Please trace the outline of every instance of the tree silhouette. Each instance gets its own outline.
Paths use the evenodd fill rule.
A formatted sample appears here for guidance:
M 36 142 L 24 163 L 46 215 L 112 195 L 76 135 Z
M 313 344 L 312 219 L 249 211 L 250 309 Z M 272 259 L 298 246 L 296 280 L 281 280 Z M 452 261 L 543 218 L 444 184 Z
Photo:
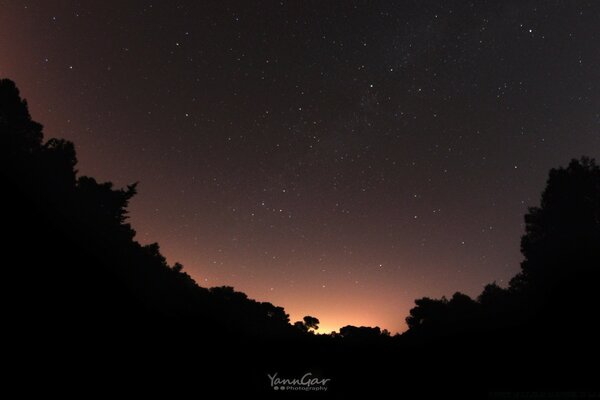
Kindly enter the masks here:
M 447 304 L 447 299 L 443 298 L 438 300 L 425 297 L 420 299 L 415 300 L 416 307 L 415 307 L 410 310 L 410 314 L 406 319 L 406 323 L 410 329 L 416 329 L 420 327 L 433 326 L 439 325 L 446 316 Z
M 477 301 L 485 307 L 490 307 L 495 306 L 498 302 L 502 302 L 503 300 L 509 293 L 506 289 L 501 288 L 496 282 L 490 283 L 492 284 L 487 284 L 481 294 L 478 296 Z
M 410 310 L 410 315 L 405 319 L 408 326 L 413 332 L 418 331 L 422 334 L 433 335 L 442 335 L 452 333 L 461 329 L 465 329 L 472 324 L 480 312 L 480 304 L 473 300 L 468 296 L 457 291 L 449 301 L 444 296 L 441 300 L 425 298 L 415 300 L 416 307 Z
M 319 319 L 316 318 L 311 316 L 306 316 L 303 318 L 304 324 L 308 329 L 318 330 L 318 326 L 320 322 Z
M 178 262 L 177 262 L 173 264 L 172 270 L 177 273 L 182 273 L 184 268 L 182 264 Z
M 312 329 L 314 331 L 318 330 L 318 326 L 320 322 L 317 318 L 310 316 L 305 316 L 302 321 L 296 321 L 293 325 L 295 328 L 302 332 L 308 332 Z
M 510 284 L 516 288 L 536 286 L 540 289 L 549 290 L 569 275 L 578 274 L 587 274 L 598 269 L 600 261 L 600 169 L 593 160 L 586 158 L 579 160 L 572 160 L 568 167 L 551 170 L 546 188 L 543 193 L 540 207 L 531 207 L 525 218 L 526 232 L 521 241 L 521 250 L 525 258 L 521 265 L 523 272 Z
M 349 341 L 358 342 L 370 342 L 374 340 L 379 340 L 382 338 L 387 338 L 388 334 L 382 334 L 380 327 L 367 327 L 363 326 L 359 327 L 349 325 L 342 327 L 339 331 L 339 336 L 344 339 Z

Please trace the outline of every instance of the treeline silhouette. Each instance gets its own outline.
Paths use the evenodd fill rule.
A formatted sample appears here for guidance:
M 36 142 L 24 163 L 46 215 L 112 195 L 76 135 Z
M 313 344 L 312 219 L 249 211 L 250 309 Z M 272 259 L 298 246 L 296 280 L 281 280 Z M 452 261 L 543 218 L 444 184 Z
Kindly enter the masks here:
M 168 265 L 157 244 L 141 245 L 134 240 L 135 232 L 127 221 L 127 205 L 136 192 L 136 183 L 116 190 L 111 183 L 99 183 L 94 178 L 77 175 L 76 167 L 77 161 L 73 143 L 53 138 L 43 143 L 42 126 L 31 120 L 26 102 L 20 99 L 18 90 L 12 81 L 2 80 L 0 84 L 0 130 L 3 142 L 1 160 L 8 222 L 4 225 L 10 233 L 11 249 L 26 246 L 27 251 L 20 254 L 19 264 L 28 266 L 13 272 L 30 274 L 32 278 L 27 283 L 37 282 L 35 294 L 44 296 L 43 309 L 32 310 L 41 317 L 101 325 L 108 320 L 126 323 L 134 319 L 136 324 L 157 317 L 183 320 L 189 318 L 201 320 L 208 326 L 218 326 L 222 330 L 267 335 L 291 332 L 288 316 L 281 307 L 255 301 L 229 287 L 202 288 L 184 271 L 182 264 Z
M 521 272 L 512 278 L 507 288 L 502 288 L 495 283 L 488 284 L 476 300 L 457 291 L 450 300 L 443 298 L 438 300 L 427 298 L 418 299 L 406 320 L 409 329 L 405 335 L 416 337 L 430 337 L 464 332 L 468 330 L 496 330 L 513 326 L 533 328 L 566 338 L 574 333 L 581 337 L 597 331 L 598 320 L 593 310 L 599 305 L 598 296 L 600 283 L 600 169 L 592 159 L 584 158 L 580 160 L 572 160 L 566 168 L 552 169 L 539 207 L 531 207 L 525 217 L 525 234 L 521 240 L 521 249 L 524 259 L 521 264 Z
M 418 397 L 455 392 L 488 395 L 505 390 L 597 390 L 596 371 L 583 362 L 598 356 L 598 332 L 600 245 L 600 168 L 590 159 L 573 160 L 566 168 L 552 169 L 539 207 L 531 208 L 525 217 L 526 231 L 520 244 L 524 259 L 520 271 L 505 289 L 492 282 L 476 299 L 457 292 L 449 299 L 419 298 L 406 320 L 409 329 L 403 334 L 394 336 L 378 327 L 344 327 L 332 335 L 317 335 L 319 319 L 309 316 L 292 324 L 283 308 L 264 302 L 257 302 L 230 287 L 202 288 L 178 264 L 169 265 L 156 244 L 140 245 L 127 221 L 127 206 L 136 191 L 137 183 L 120 189 L 78 174 L 74 144 L 57 138 L 43 141 L 42 126 L 33 120 L 13 81 L 2 79 L 0 83 L 0 168 L 3 182 L 4 284 L 8 294 L 5 342 L 17 348 L 18 355 L 10 358 L 11 368 L 64 393 L 73 379 L 93 393 L 115 389 L 149 393 L 160 387 L 174 396 L 184 389 L 211 391 L 273 394 L 266 373 L 303 374 L 309 370 L 331 380 L 330 393 L 382 392 L 391 389 Z

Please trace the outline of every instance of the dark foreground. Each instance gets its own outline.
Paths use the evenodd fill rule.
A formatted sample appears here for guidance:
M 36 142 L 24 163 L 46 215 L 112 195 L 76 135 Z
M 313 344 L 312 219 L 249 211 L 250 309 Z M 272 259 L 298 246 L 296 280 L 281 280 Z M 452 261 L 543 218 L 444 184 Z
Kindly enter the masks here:
M 568 167 L 552 171 L 539 208 L 530 210 L 522 243 L 524 258 L 521 272 L 506 289 L 490 284 L 476 301 L 458 293 L 449 300 L 419 299 L 407 320 L 410 331 L 392 338 L 376 329 L 350 327 L 337 336 L 314 335 L 291 325 L 284 310 L 269 303 L 259 303 L 230 288 L 201 288 L 177 265 L 169 266 L 156 245 L 142 246 L 134 240 L 135 230 L 126 222 L 128 201 L 135 193 L 135 184 L 123 190 L 76 174 L 76 155 L 72 143 L 54 139 L 43 142 L 42 127 L 32 120 L 12 81 L 2 80 L 0 84 L 0 158 L 3 183 L 4 241 L 3 285 L 5 295 L 4 342 L 5 382 L 23 397 L 32 394 L 71 396 L 164 396 L 168 398 L 194 398 L 236 395 L 357 396 L 372 398 L 384 394 L 393 398 L 503 398 L 599 398 L 598 296 L 600 259 L 600 169 L 590 160 L 573 161 Z

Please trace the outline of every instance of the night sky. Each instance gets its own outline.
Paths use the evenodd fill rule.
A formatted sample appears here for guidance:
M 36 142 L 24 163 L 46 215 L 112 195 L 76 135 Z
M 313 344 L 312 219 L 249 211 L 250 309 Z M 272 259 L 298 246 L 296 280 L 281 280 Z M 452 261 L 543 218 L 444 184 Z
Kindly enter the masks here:
M 158 242 L 170 262 L 180 261 L 201 286 L 230 285 L 256 299 L 283 306 L 294 321 L 305 315 L 317 316 L 325 333 L 344 325 L 378 325 L 393 332 L 405 330 L 405 318 L 416 297 L 450 295 L 459 290 L 475 297 L 488 282 L 504 285 L 520 268 L 519 240 L 527 207 L 537 204 L 549 170 L 583 154 L 598 158 L 600 145 L 600 2 L 554 1 L 527 2 L 327 1 L 240 2 L 122 1 L 0 1 L 0 76 L 14 79 L 29 102 L 33 118 L 45 124 L 45 137 L 63 137 L 76 142 L 80 172 L 121 186 L 140 180 L 139 195 L 131 202 L 131 222 L 141 243 Z

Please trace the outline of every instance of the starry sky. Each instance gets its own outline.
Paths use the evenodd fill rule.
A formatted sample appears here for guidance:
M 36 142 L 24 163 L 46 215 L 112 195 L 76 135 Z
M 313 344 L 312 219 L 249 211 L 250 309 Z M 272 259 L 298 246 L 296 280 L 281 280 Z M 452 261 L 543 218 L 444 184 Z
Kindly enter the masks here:
M 256 299 L 283 306 L 294 321 L 310 314 L 319 318 L 325 333 L 344 325 L 376 325 L 399 333 L 406 328 L 404 320 L 416 297 L 447 295 L 459 290 L 475 297 L 488 282 L 504 285 L 519 269 L 519 243 L 526 207 L 536 205 L 549 169 L 581 155 L 598 157 L 600 148 L 600 2 L 591 1 L 251 1 L 0 1 L 0 76 L 14 79 L 29 102 L 32 116 L 44 124 L 46 137 L 62 137 L 76 142 L 80 172 L 123 185 L 140 180 L 139 194 L 131 204 L 131 222 L 141 243 L 159 242 L 170 263 L 180 261 L 201 286 L 230 285 Z

